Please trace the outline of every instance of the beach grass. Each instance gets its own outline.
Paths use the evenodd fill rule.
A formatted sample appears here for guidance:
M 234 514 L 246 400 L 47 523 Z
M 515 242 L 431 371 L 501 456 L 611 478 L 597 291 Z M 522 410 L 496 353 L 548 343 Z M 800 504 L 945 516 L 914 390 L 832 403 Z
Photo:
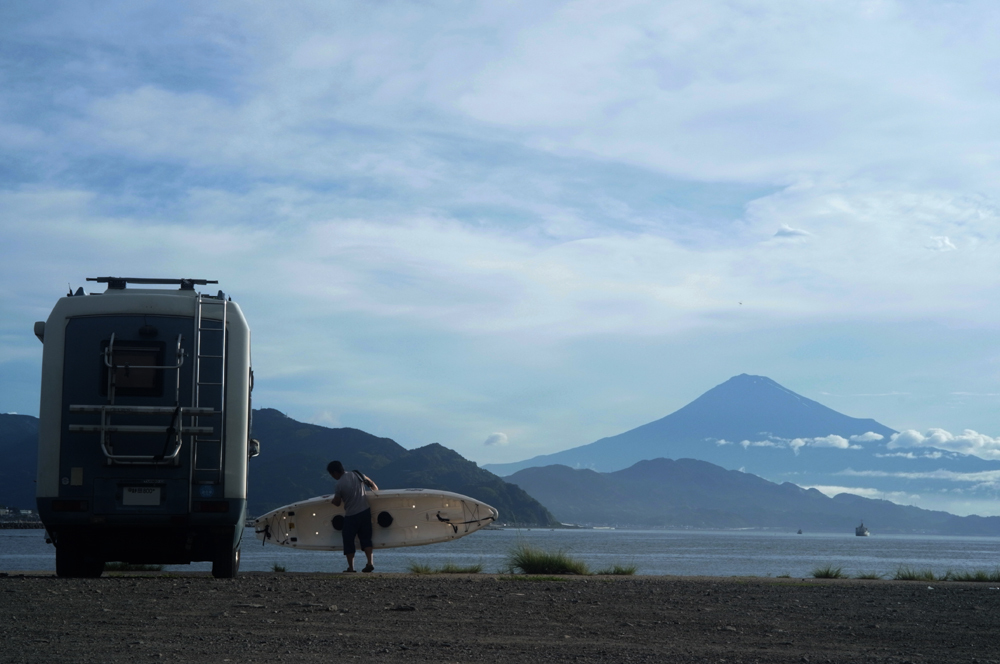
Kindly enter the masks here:
M 477 574 L 482 572 L 483 564 L 459 565 L 449 562 L 436 569 L 427 564 L 414 562 L 409 564 L 409 572 L 415 574 Z
M 506 566 L 509 573 L 517 572 L 530 575 L 586 575 L 590 573 L 586 564 L 573 558 L 563 551 L 548 551 L 522 543 L 510 550 L 507 555 Z
M 287 571 L 285 566 L 277 563 L 272 564 L 272 572 L 277 573 L 283 573 Z
M 164 565 L 154 564 L 143 564 L 120 562 L 106 562 L 104 569 L 105 572 L 158 572 L 163 570 Z
M 893 580 L 914 581 L 931 581 L 944 580 L 936 577 L 933 571 L 928 569 L 923 570 L 919 570 L 906 565 L 900 565 L 897 569 L 893 576 Z
M 983 570 L 979 570 L 956 572 L 950 571 L 944 576 L 944 580 L 964 582 L 1000 582 L 1000 567 L 999 567 L 990 572 Z
M 871 580 L 875 580 L 882 579 L 884 575 L 875 571 L 869 571 L 865 572 L 860 572 L 856 574 L 854 578 L 859 579 Z
M 592 574 L 599 575 L 634 575 L 638 568 L 636 565 L 632 564 L 627 565 L 615 564 L 611 566 L 596 571 Z
M 459 565 L 452 563 L 446 563 L 437 571 L 444 574 L 477 574 L 483 571 L 483 564 Z
M 845 578 L 842 567 L 836 567 L 831 564 L 828 564 L 823 567 L 818 567 L 812 570 L 812 576 L 815 578 L 821 578 L 836 579 Z

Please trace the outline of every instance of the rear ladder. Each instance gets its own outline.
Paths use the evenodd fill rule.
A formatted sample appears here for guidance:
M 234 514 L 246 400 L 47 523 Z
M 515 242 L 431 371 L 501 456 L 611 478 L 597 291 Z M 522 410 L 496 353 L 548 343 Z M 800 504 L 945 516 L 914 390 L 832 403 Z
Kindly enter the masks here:
M 192 373 L 192 391 L 193 407 L 201 414 L 211 409 L 211 415 L 200 414 L 191 416 L 191 426 L 202 432 L 210 426 L 212 433 L 208 434 L 203 433 L 193 436 L 191 473 L 192 471 L 192 488 L 199 492 L 198 497 L 218 497 L 209 486 L 222 484 L 224 464 L 224 427 L 225 417 L 227 330 L 227 304 L 225 296 L 221 292 L 217 298 L 200 294 L 196 298 L 194 322 L 194 365 Z M 204 316 L 212 307 L 220 307 L 221 320 Z

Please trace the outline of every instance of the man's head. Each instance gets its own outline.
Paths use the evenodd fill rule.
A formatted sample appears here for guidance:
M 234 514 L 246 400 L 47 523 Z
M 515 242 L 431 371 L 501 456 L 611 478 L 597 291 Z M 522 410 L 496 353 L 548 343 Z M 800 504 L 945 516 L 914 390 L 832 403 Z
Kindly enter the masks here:
M 345 471 L 343 464 L 339 460 L 335 460 L 328 463 L 327 469 L 331 476 L 335 479 L 339 480 L 343 475 Z

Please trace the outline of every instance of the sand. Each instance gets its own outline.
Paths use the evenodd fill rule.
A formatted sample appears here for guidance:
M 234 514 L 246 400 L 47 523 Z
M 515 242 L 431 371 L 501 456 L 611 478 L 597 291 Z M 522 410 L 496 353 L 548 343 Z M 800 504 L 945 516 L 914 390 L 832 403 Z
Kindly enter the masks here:
M 68 580 L 46 575 L 10 575 L 0 579 L 0 629 L 3 633 L 2 662 L 433 662 L 935 662 L 1000 662 L 999 640 L 1000 592 L 996 584 L 826 580 L 658 577 L 516 578 L 492 575 L 424 576 L 386 574 L 344 575 L 248 573 L 228 581 L 194 574 L 115 575 L 93 580 Z

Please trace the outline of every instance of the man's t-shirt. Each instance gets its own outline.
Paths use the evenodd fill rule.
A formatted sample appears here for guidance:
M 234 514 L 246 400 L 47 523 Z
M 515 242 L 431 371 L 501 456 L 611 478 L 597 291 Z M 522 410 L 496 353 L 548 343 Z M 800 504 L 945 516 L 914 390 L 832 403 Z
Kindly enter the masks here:
M 351 471 L 346 471 L 337 482 L 334 498 L 340 498 L 343 502 L 345 510 L 345 516 L 349 516 L 360 513 L 370 508 L 364 493 L 364 486 L 361 480 Z

